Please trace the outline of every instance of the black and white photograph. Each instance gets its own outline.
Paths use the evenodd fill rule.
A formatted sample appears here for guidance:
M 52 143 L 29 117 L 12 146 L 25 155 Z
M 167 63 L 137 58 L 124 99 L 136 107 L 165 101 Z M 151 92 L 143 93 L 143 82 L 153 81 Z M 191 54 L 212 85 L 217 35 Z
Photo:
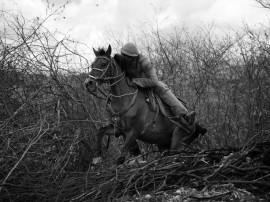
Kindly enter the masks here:
M 0 202 L 172 202 L 197 202 L 240 201 L 253 202 L 270 201 L 270 0 L 0 0 Z

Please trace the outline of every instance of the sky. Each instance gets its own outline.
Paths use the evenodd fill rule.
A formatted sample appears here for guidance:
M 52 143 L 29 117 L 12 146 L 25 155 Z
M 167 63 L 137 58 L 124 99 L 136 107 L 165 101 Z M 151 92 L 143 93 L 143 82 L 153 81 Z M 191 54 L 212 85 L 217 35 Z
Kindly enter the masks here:
M 264 9 L 254 0 L 69 0 L 61 16 L 52 19 L 46 22 L 46 26 L 51 30 L 58 30 L 70 36 L 76 40 L 82 41 L 90 46 L 94 46 L 99 44 L 100 38 L 106 36 L 107 29 L 116 30 L 123 33 L 127 32 L 128 27 L 138 27 L 144 23 L 158 23 L 160 30 L 169 30 L 173 27 L 180 24 L 190 27 L 205 25 L 214 23 L 218 29 L 225 31 L 231 29 L 242 29 L 244 21 L 252 26 L 261 25 L 268 25 L 270 10 Z M 66 0 L 0 0 L 1 10 L 6 10 L 14 13 L 19 12 L 27 19 L 37 18 L 35 17 L 43 18 L 50 12 L 65 4 Z

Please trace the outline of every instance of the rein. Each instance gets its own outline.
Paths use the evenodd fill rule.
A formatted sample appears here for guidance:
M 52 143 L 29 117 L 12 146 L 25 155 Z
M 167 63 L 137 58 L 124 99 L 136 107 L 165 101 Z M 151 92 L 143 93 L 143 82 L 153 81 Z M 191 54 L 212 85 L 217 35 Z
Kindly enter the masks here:
M 116 79 L 119 77 L 121 77 L 121 78 L 112 84 L 109 85 L 112 86 L 116 84 L 122 80 L 125 76 L 125 72 L 123 72 L 120 74 L 113 77 L 109 77 L 101 78 L 104 77 L 109 68 L 113 66 L 114 67 L 116 66 L 115 61 L 104 56 L 99 56 L 95 58 L 97 59 L 95 60 L 100 59 L 105 59 L 109 61 L 105 69 L 93 68 L 91 69 L 94 70 L 102 72 L 102 75 L 98 78 L 91 75 L 89 75 L 89 77 L 97 81 L 99 81 L 106 82 L 111 80 Z M 116 74 L 118 73 L 116 70 Z
M 134 104 L 138 94 L 138 88 L 133 92 L 120 95 L 114 95 L 110 93 L 107 97 L 107 110 L 111 113 L 114 118 L 120 117 L 120 116 L 128 111 Z M 94 70 L 102 72 L 102 75 L 98 78 L 91 75 L 88 76 L 98 82 L 109 82 L 110 80 L 117 79 L 119 79 L 114 82 L 109 84 L 110 87 L 115 85 L 125 78 L 125 72 L 123 72 L 120 74 L 118 74 L 118 73 L 115 62 L 114 60 L 110 58 L 110 59 L 104 56 L 99 56 L 95 58 L 97 59 L 105 59 L 109 61 L 105 69 L 93 68 L 91 69 Z M 111 105 L 111 97 L 115 97 L 118 98 L 126 96 L 130 96 L 128 95 L 133 95 L 132 99 L 127 107 L 118 112 L 115 112 Z M 107 71 L 108 71 L 109 67 L 114 67 L 116 71 L 116 76 L 111 77 L 107 77 L 105 76 Z
M 111 103 L 109 99 L 108 98 L 107 107 L 108 111 L 112 114 L 112 116 L 116 118 L 119 117 L 129 111 L 129 110 L 134 104 L 138 94 L 137 91 L 138 93 L 138 89 L 133 93 L 133 97 L 128 106 L 126 107 L 120 111 L 119 112 L 115 112 L 112 106 L 111 107 Z M 125 96 L 124 94 L 123 96 Z

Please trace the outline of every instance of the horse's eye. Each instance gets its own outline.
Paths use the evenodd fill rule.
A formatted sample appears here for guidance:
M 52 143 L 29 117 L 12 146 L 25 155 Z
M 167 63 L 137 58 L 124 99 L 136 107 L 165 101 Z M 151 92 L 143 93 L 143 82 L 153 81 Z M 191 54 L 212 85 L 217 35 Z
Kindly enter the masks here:
M 105 67 L 107 65 L 104 63 L 102 63 L 102 67 Z

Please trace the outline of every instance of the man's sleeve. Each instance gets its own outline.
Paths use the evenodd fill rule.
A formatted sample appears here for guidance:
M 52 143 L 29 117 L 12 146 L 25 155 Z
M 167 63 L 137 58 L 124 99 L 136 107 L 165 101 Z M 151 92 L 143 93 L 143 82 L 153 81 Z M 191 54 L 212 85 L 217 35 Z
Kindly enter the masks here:
M 134 78 L 133 81 L 136 85 L 140 87 L 145 88 L 155 87 L 157 85 L 158 79 L 155 68 L 152 67 L 150 61 L 146 58 L 144 58 L 141 63 L 141 67 L 144 75 L 143 76 L 145 77 L 141 78 Z

